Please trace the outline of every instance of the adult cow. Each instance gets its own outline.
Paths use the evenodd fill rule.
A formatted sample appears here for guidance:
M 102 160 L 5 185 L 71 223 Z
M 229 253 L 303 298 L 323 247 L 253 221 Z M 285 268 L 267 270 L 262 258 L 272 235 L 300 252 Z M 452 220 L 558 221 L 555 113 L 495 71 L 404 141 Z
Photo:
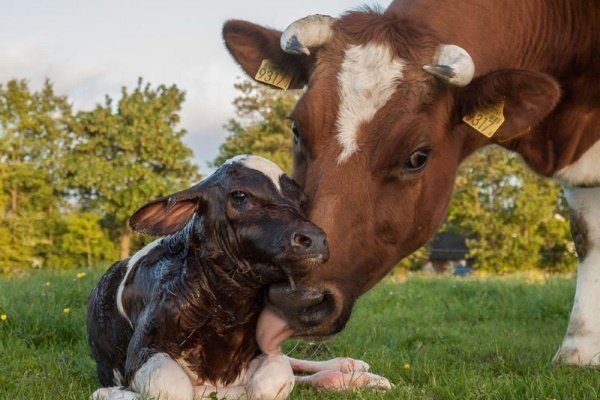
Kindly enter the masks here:
M 338 19 L 318 15 L 300 19 L 281 32 L 243 21 L 231 20 L 222 29 L 226 45 L 242 68 L 253 78 L 266 58 L 291 78 L 290 88 L 306 88 L 292 114 L 294 134 L 294 177 L 305 189 L 310 205 L 310 218 L 329 235 L 331 260 L 294 289 L 284 286 L 271 288 L 269 297 L 274 310 L 264 314 L 263 338 L 276 335 L 325 336 L 343 329 L 356 299 L 379 281 L 401 259 L 426 242 L 443 222 L 459 163 L 476 150 L 495 143 L 519 154 L 536 173 L 557 179 L 564 185 L 572 216 L 573 233 L 580 260 L 575 300 L 567 333 L 555 361 L 579 365 L 600 364 L 600 28 L 600 3 L 596 0 L 454 0 L 394 0 L 385 11 L 365 9 L 348 13 Z M 279 323 L 275 332 L 272 319 Z

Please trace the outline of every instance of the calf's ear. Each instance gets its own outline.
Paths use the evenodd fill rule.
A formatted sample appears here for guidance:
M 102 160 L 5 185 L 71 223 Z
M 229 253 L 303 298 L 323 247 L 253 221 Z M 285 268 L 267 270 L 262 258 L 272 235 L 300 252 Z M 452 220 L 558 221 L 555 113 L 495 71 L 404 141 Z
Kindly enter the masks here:
M 557 81 L 547 74 L 524 70 L 499 70 L 478 78 L 465 88 L 459 90 L 457 100 L 459 117 L 461 120 L 465 117 L 480 129 L 468 128 L 486 132 L 487 122 L 483 119 L 499 115 L 497 111 L 488 112 L 503 103 L 502 116 L 505 120 L 491 137 L 494 142 L 503 142 L 526 134 L 541 121 L 552 111 L 559 101 L 561 92 Z
M 300 89 L 307 83 L 314 60 L 314 56 L 306 57 L 285 53 L 280 46 L 280 40 L 282 32 L 241 20 L 229 20 L 224 24 L 222 33 L 225 45 L 235 60 L 250 77 L 255 80 L 264 59 L 268 60 L 285 76 L 291 78 L 290 89 Z
M 155 236 L 167 236 L 178 232 L 191 220 L 195 213 L 199 211 L 204 202 L 202 186 L 200 184 L 189 189 L 167 196 L 152 201 L 142 207 L 133 214 L 129 220 L 129 225 L 131 229 L 137 232 Z

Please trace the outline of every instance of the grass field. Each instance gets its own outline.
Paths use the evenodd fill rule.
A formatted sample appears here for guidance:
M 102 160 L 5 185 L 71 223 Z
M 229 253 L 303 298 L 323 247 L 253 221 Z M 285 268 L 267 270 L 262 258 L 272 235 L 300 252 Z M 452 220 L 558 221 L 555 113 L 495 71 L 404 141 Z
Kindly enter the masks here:
M 295 391 L 292 399 L 543 399 L 600 399 L 600 370 L 552 366 L 550 361 L 564 334 L 574 290 L 574 280 L 555 277 L 542 284 L 532 284 L 517 278 L 497 278 L 459 281 L 451 279 L 414 278 L 402 283 L 384 282 L 362 299 L 344 333 L 326 343 L 312 344 L 301 342 L 287 344 L 293 356 L 319 359 L 342 355 L 365 359 L 375 372 L 387 376 L 397 387 L 387 394 L 366 392 L 334 394 L 305 389 Z M 8 317 L 0 321 L 0 399 L 86 399 L 98 385 L 85 338 L 84 315 L 87 296 L 102 271 L 95 270 L 78 279 L 75 272 L 36 273 L 27 278 L 0 278 L 0 313 Z

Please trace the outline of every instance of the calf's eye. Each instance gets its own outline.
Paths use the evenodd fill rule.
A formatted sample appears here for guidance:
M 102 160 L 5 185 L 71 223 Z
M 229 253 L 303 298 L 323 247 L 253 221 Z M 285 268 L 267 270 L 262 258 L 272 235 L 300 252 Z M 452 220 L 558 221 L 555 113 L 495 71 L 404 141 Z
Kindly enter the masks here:
M 406 169 L 410 171 L 418 171 L 422 169 L 427 163 L 431 150 L 427 149 L 420 149 L 422 150 L 415 151 L 410 157 L 406 165 Z
M 234 191 L 230 193 L 230 196 L 233 202 L 238 205 L 244 204 L 247 200 L 248 197 L 247 194 L 241 191 Z

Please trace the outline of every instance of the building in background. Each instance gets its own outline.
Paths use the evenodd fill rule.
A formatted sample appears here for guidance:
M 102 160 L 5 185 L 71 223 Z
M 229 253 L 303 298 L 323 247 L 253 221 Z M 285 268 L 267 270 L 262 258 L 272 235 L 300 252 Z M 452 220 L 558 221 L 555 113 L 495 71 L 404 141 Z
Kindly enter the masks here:
M 470 274 L 472 269 L 468 264 L 467 257 L 469 250 L 465 239 L 462 235 L 452 232 L 439 232 L 429 246 L 429 260 L 423 268 L 424 272 L 439 274 L 450 272 L 458 276 L 465 276 Z

